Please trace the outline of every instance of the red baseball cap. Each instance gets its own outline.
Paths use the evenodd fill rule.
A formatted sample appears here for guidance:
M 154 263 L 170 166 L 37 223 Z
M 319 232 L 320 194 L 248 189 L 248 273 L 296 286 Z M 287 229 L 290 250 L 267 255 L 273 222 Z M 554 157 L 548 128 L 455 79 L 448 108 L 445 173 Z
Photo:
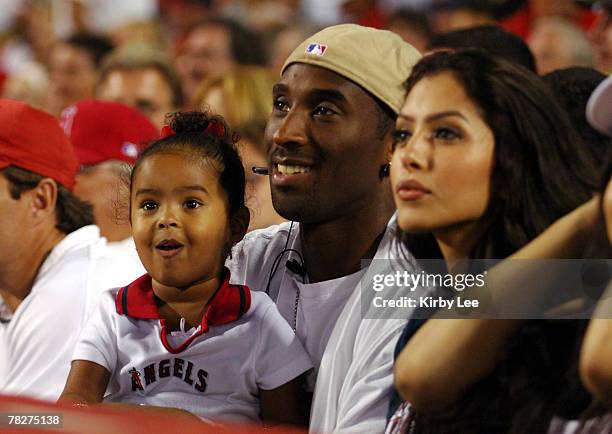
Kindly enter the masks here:
M 81 165 L 96 164 L 111 160 L 119 160 L 133 164 L 141 151 L 153 140 L 159 137 L 158 130 L 144 114 L 129 106 L 114 102 L 89 99 L 84 99 L 65 109 L 62 113 L 60 123 L 66 134 L 72 142 Z
M 74 187 L 76 174 L 78 170 L 79 164 L 72 145 L 58 124 L 57 119 L 51 115 L 36 109 L 25 103 L 6 99 L 0 99 L 0 169 L 13 165 L 53 179 L 70 190 Z

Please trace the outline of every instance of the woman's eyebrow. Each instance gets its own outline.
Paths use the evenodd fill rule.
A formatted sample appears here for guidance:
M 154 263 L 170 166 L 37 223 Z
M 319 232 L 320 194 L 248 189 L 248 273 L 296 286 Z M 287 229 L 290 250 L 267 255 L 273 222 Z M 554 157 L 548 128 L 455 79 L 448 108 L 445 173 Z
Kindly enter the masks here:
M 450 110 L 452 111 L 446 111 L 430 114 L 425 117 L 425 121 L 428 122 L 439 119 L 447 117 L 458 117 L 464 120 L 465 122 L 470 123 L 468 119 L 464 115 L 458 111 Z M 397 117 L 414 122 L 414 117 L 409 115 L 404 114 L 400 112 Z

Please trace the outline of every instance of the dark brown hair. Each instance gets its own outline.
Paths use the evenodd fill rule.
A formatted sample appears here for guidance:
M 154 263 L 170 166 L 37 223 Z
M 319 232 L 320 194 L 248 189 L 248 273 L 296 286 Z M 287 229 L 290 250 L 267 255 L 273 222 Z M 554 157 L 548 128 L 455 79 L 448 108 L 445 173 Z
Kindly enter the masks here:
M 228 195 L 230 217 L 242 209 L 246 209 L 245 202 L 245 174 L 243 166 L 235 145 L 238 138 L 232 134 L 227 124 L 222 117 L 208 112 L 193 111 L 189 112 L 177 112 L 168 116 L 168 126 L 174 133 L 154 142 L 141 153 L 132 170 L 130 180 L 130 186 L 133 185 L 133 181 L 143 161 L 151 156 L 159 153 L 180 152 L 188 153 L 197 158 L 210 159 L 220 164 L 219 183 Z

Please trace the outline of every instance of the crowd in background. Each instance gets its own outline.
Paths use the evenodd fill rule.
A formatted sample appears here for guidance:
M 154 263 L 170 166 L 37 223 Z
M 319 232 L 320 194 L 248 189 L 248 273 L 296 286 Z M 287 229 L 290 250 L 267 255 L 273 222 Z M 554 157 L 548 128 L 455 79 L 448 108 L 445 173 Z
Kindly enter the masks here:
M 205 87 L 204 82 L 239 65 L 262 66 L 277 75 L 287 55 L 305 36 L 326 25 L 347 22 L 391 30 L 422 52 L 428 49 L 432 37 L 449 31 L 481 25 L 497 24 L 523 38 L 534 54 L 539 74 L 572 66 L 593 67 L 603 72 L 611 69 L 609 17 L 605 8 L 592 5 L 596 2 L 534 0 L 493 2 L 478 0 L 381 1 L 377 0 L 324 1 L 310 0 L 142 0 L 126 2 L 108 0 L 100 1 L 56 0 L 4 0 L 0 24 L 0 71 L 2 95 L 26 101 L 57 115 L 62 109 L 80 99 L 96 96 L 105 99 L 119 99 L 110 83 L 111 58 L 156 63 L 168 82 L 156 101 L 147 101 L 148 107 L 143 107 L 159 126 L 164 118 L 154 112 L 193 105 L 197 98 L 198 86 Z M 180 84 L 183 97 L 176 94 Z M 130 97 L 123 95 L 127 101 L 134 104 Z
M 612 70 L 612 34 L 609 10 L 592 2 L 531 0 L 495 2 L 480 0 L 379 1 L 375 0 L 328 1 L 268 0 L 141 0 L 135 1 L 5 0 L 0 19 L 0 93 L 2 97 L 24 101 L 57 116 L 67 107 L 84 98 L 95 98 L 128 104 L 143 112 L 159 128 L 163 127 L 165 114 L 179 109 L 209 107 L 227 117 L 242 138 L 249 167 L 263 159 L 263 131 L 270 108 L 268 91 L 288 55 L 301 40 L 323 26 L 340 22 L 350 22 L 393 31 L 421 52 L 452 46 L 454 35 L 445 33 L 477 26 L 496 25 L 524 39 L 533 54 L 537 71 L 540 75 L 570 67 L 594 68 L 604 74 Z M 252 229 L 283 221 L 271 208 L 264 178 L 250 176 L 253 216 Z M 494 44 L 494 36 L 484 34 L 479 38 Z

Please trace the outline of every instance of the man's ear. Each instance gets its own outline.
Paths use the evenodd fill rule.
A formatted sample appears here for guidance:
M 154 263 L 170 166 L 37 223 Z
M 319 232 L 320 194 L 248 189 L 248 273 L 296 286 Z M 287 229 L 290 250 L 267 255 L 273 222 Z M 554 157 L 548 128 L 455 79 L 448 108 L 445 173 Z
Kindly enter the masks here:
M 27 196 L 30 201 L 30 207 L 31 215 L 37 220 L 43 220 L 50 215 L 55 213 L 55 209 L 58 195 L 58 187 L 55 181 L 49 178 L 43 178 L 38 184 L 37 186 L 30 190 L 22 193 L 22 195 Z
M 243 206 L 237 211 L 233 215 L 230 220 L 230 228 L 232 239 L 232 245 L 242 240 L 247 231 L 250 221 L 250 213 L 247 207 Z
M 384 144 L 385 148 L 385 154 L 386 162 L 389 163 L 392 161 L 393 151 L 393 144 L 395 128 L 395 124 L 393 126 L 389 128 L 389 130 L 385 136 Z

